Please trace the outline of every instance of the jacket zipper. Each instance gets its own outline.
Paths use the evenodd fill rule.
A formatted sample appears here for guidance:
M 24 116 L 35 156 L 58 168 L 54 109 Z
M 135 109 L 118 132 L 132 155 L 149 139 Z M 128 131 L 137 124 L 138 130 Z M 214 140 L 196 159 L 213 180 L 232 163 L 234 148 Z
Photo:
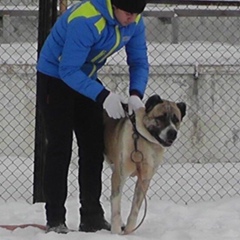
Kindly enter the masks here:
M 117 24 L 115 27 L 116 36 L 116 40 L 115 44 L 111 50 L 106 54 L 106 51 L 104 50 L 102 51 L 90 61 L 93 63 L 96 62 L 100 58 L 99 63 L 103 61 L 114 52 L 117 47 L 119 46 L 120 42 L 120 34 L 119 27 Z M 95 72 L 96 70 L 96 66 L 97 65 L 93 64 L 93 68 L 90 74 L 89 75 L 90 78 Z
M 115 26 L 116 38 L 116 42 L 112 49 L 107 53 L 109 54 L 107 54 L 100 59 L 99 62 L 100 62 L 104 61 L 107 57 L 111 55 L 119 45 L 120 43 L 120 35 L 119 26 L 117 25 Z

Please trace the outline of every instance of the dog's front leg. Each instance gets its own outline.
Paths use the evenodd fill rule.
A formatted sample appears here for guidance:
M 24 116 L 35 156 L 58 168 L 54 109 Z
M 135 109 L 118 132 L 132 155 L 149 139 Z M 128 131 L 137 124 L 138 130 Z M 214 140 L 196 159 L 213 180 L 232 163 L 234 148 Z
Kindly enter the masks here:
M 145 196 L 150 183 L 150 179 L 143 180 L 139 180 L 138 178 L 135 189 L 134 194 L 131 211 L 127 221 L 127 224 L 124 230 L 125 233 L 129 233 L 133 231 L 136 226 L 137 219 L 141 205 Z
M 115 234 L 119 234 L 122 232 L 122 228 L 121 209 L 121 198 L 122 190 L 124 183 L 124 179 L 120 174 L 118 170 L 113 170 L 112 177 L 112 183 L 111 202 L 111 233 Z

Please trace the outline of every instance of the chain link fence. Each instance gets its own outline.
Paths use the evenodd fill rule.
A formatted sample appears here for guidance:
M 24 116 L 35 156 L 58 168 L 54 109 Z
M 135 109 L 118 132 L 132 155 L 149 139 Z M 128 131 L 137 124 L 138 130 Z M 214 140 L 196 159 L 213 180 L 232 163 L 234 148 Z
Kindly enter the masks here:
M 239 195 L 240 191 L 240 107 L 239 103 L 240 81 L 239 59 L 240 55 L 240 10 L 238 6 L 148 4 L 144 13 L 150 65 L 149 83 L 144 100 L 149 96 L 155 93 L 159 94 L 162 98 L 177 101 L 184 101 L 187 105 L 187 114 L 181 128 L 180 135 L 174 145 L 166 151 L 164 164 L 160 167 L 152 182 L 147 196 L 151 199 L 156 198 L 185 204 L 193 202 L 212 200 Z M 0 167 L 0 202 L 5 201 L 23 199 L 32 203 L 34 156 L 36 83 L 37 38 L 38 18 L 38 0 L 1 0 L 0 7 Z M 128 90 L 128 71 L 125 61 L 124 50 L 109 58 L 106 66 L 99 72 L 99 78 L 112 90 L 126 94 Z M 78 173 L 76 143 L 73 149 L 73 159 L 70 167 L 69 182 L 69 196 L 78 196 L 77 173 Z M 106 165 L 103 174 L 103 198 L 110 198 L 110 180 L 111 170 Z M 130 178 L 124 190 L 124 197 L 128 199 L 132 197 L 134 181 Z

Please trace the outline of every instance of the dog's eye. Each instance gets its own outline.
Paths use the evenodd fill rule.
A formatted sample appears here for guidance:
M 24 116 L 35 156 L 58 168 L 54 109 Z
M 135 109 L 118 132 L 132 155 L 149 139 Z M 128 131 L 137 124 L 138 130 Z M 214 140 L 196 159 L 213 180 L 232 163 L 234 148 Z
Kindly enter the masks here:
M 176 115 L 173 115 L 172 119 L 171 119 L 173 123 L 174 124 L 178 124 L 179 122 L 179 120 Z
M 166 118 L 166 116 L 164 115 L 160 116 L 159 116 L 155 118 L 156 120 L 157 121 L 164 122 Z

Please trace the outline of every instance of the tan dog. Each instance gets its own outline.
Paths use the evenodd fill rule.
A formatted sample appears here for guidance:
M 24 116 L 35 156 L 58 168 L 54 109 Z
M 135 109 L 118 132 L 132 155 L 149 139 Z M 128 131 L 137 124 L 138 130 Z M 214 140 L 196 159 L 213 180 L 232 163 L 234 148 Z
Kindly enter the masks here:
M 112 186 L 111 197 L 111 232 L 115 234 L 120 234 L 124 228 L 124 233 L 129 233 L 133 231 L 136 225 L 139 210 L 152 178 L 163 159 L 164 147 L 170 147 L 177 137 L 177 133 L 181 122 L 186 112 L 186 103 L 176 103 L 163 100 L 156 94 L 147 100 L 145 107 L 140 109 L 135 112 L 135 122 L 127 118 L 116 120 L 106 117 L 105 120 L 105 152 L 107 161 L 111 164 L 113 172 L 111 182 Z M 121 210 L 121 197 L 123 186 L 128 176 L 138 176 L 135 188 L 131 211 L 125 227 L 122 227 Z M 132 138 L 136 136 L 139 138 Z

